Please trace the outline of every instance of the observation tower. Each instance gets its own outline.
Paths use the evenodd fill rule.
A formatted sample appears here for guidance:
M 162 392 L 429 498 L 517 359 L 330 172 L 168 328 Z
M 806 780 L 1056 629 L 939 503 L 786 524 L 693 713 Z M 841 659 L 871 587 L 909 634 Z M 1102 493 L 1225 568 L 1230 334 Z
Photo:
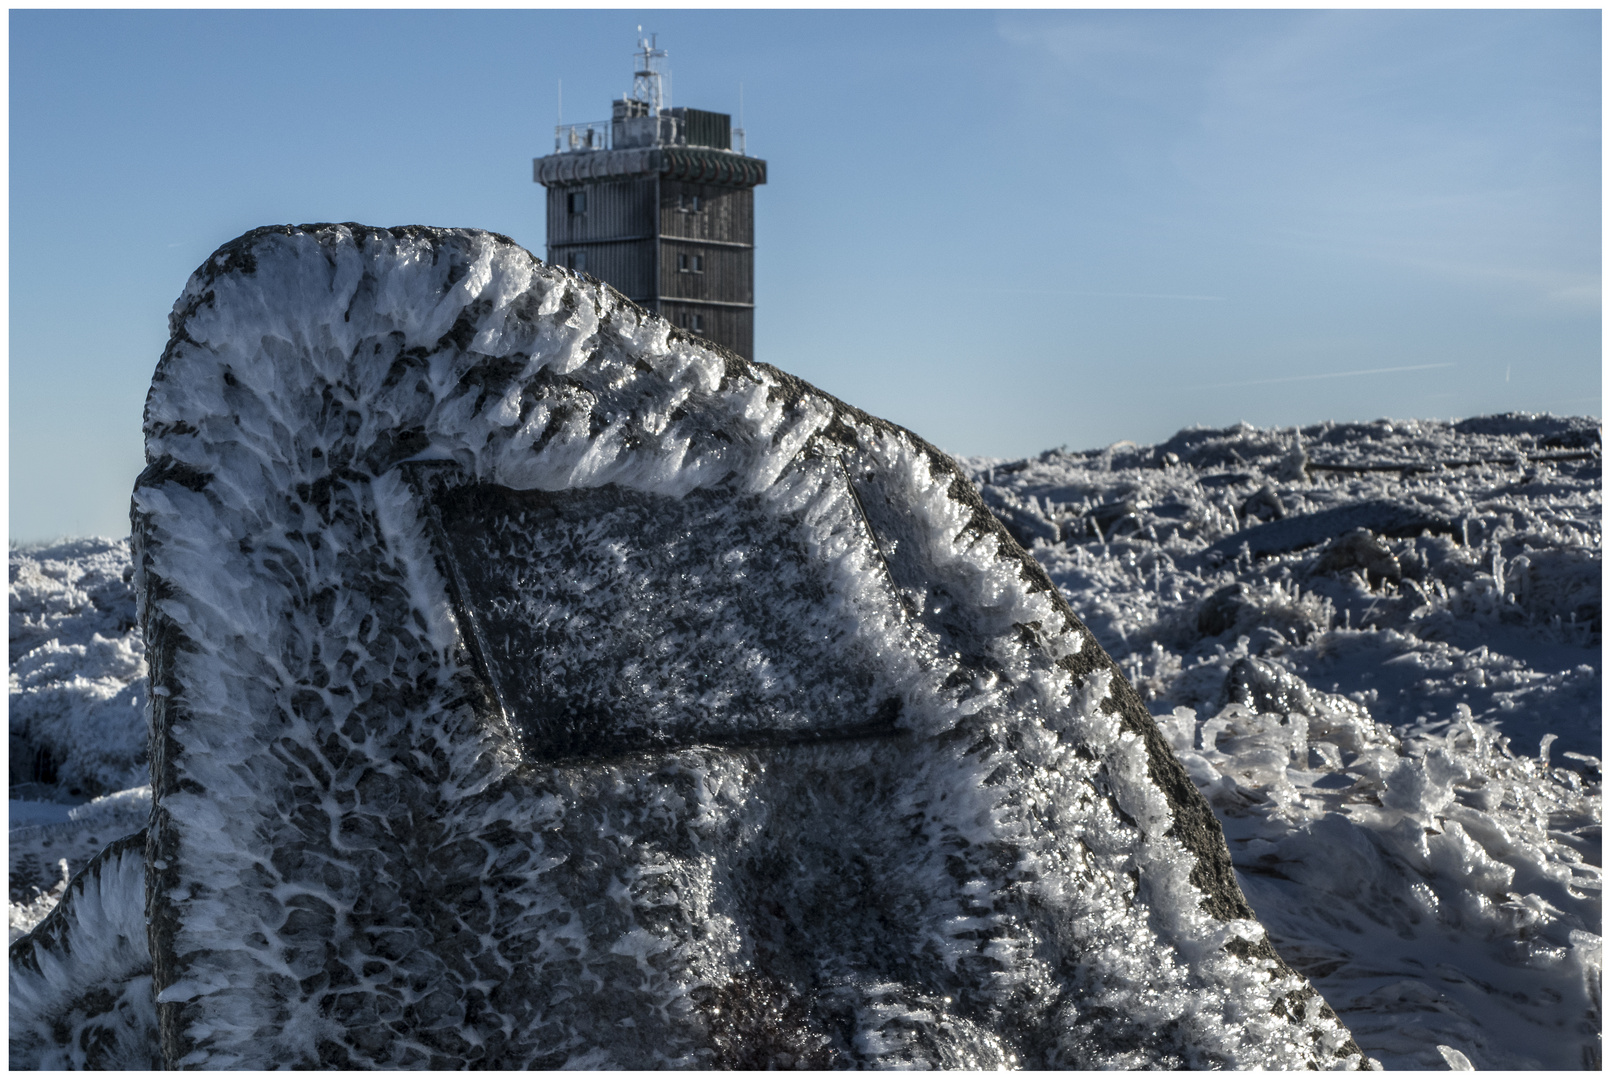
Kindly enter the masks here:
M 667 54 L 652 36 L 639 40 L 631 95 L 614 101 L 610 120 L 557 125 L 554 153 L 534 160 L 534 181 L 547 188 L 547 258 L 550 263 L 590 274 L 684 329 L 753 360 L 754 314 L 754 188 L 766 181 L 766 161 L 746 155 L 744 129 L 732 127 L 730 114 L 668 106 L 664 65 Z

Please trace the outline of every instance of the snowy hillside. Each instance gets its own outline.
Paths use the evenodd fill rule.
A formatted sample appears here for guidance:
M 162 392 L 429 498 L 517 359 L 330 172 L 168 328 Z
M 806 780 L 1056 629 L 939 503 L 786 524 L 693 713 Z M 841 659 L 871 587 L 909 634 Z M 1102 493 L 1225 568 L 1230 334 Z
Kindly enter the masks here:
M 1596 1067 L 1600 1056 L 1600 433 L 1595 421 L 1493 416 L 1470 421 L 1184 431 L 1164 445 L 967 462 L 990 506 L 1050 573 L 1076 610 L 1132 679 L 1224 825 L 1243 887 L 1282 954 L 1317 985 L 1368 1053 L 1389 1067 Z M 127 542 L 87 540 L 11 552 L 11 938 L 43 919 L 73 872 L 103 846 L 141 826 L 150 801 L 144 775 L 144 659 L 135 629 Z

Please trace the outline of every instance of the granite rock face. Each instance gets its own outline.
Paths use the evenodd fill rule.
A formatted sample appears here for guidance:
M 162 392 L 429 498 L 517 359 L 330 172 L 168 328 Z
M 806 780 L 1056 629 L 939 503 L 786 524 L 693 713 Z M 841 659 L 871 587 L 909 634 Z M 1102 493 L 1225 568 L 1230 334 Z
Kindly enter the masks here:
M 546 266 L 503 237 L 471 231 L 326 225 L 260 229 L 220 249 L 186 286 L 146 407 L 147 466 L 134 491 L 136 562 L 151 666 L 154 799 L 143 864 L 161 1061 L 188 1067 L 1349 1066 L 1359 1051 L 1312 988 L 1278 959 L 1237 886 L 1219 828 L 1133 691 L 1040 570 L 994 519 L 950 459 L 921 440 L 771 368 L 710 350 L 593 281 Z

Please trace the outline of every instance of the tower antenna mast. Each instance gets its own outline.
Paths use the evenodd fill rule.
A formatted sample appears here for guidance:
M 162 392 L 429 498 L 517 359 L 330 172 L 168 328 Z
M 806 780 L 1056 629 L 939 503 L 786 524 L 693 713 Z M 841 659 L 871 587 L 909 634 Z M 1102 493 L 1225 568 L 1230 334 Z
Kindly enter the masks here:
M 649 105 L 649 115 L 658 116 L 666 105 L 663 82 L 665 75 L 660 62 L 667 58 L 667 51 L 657 48 L 657 34 L 651 34 L 648 38 L 640 37 L 636 54 L 637 62 L 634 73 L 632 97 Z M 641 36 L 642 30 L 641 24 L 638 29 Z

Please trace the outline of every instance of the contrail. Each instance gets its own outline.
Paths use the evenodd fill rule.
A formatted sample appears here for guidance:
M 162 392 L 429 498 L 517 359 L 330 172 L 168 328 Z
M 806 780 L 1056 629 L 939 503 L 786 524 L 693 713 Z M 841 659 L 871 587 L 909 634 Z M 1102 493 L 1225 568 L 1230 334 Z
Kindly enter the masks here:
M 993 293 L 1020 293 L 1036 295 L 1062 296 L 1101 297 L 1203 301 L 1225 301 L 1229 298 L 1224 296 L 1191 294 L 1165 294 L 1141 292 L 1123 292 L 1022 288 L 985 288 L 977 291 Z
M 1166 294 L 1131 292 L 1106 292 L 1083 291 L 1063 294 L 1068 295 L 1107 297 L 1186 300 L 1209 301 L 1225 301 L 1228 297 L 1209 295 L 1185 294 Z
M 1314 374 L 1198 385 L 1186 389 L 1205 389 L 1234 387 L 1303 381 L 1437 369 L 1458 366 L 1453 362 L 1444 363 Z

